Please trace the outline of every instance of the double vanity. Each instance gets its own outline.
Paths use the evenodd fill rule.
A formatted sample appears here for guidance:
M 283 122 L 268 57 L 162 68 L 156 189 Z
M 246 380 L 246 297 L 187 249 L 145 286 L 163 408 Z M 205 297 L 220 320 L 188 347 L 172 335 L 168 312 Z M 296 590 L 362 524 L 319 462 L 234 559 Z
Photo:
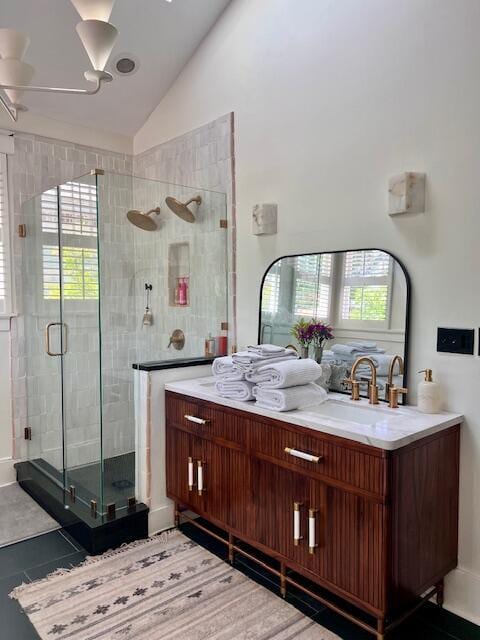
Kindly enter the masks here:
M 461 415 L 446 413 L 427 415 L 405 405 L 392 410 L 385 405 L 370 405 L 365 399 L 354 402 L 346 395 L 330 392 L 327 402 L 307 409 L 280 413 L 259 408 L 252 402 L 245 403 L 218 397 L 212 377 L 166 383 L 166 452 L 167 494 L 175 503 L 176 521 L 186 519 L 226 544 L 231 562 L 240 553 L 260 563 L 278 577 L 283 596 L 289 583 L 308 593 L 381 639 L 425 600 L 435 596 L 442 605 L 444 576 L 457 565 L 459 450 Z

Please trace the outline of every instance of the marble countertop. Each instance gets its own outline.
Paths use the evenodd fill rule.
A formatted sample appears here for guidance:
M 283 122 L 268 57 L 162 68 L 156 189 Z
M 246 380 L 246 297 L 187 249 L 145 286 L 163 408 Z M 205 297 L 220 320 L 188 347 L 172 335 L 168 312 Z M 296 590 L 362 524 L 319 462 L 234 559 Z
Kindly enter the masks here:
M 368 404 L 368 400 L 352 401 L 346 394 L 330 393 L 325 403 L 299 410 L 284 412 L 279 412 L 257 407 L 254 401 L 242 402 L 221 397 L 216 392 L 213 376 L 168 383 L 164 386 L 166 390 L 212 402 L 228 407 L 308 428 L 316 431 L 349 439 L 385 450 L 394 450 L 454 425 L 462 423 L 464 415 L 444 412 L 436 414 L 424 414 L 413 406 L 402 406 L 397 409 L 390 409 L 386 403 L 373 406 Z

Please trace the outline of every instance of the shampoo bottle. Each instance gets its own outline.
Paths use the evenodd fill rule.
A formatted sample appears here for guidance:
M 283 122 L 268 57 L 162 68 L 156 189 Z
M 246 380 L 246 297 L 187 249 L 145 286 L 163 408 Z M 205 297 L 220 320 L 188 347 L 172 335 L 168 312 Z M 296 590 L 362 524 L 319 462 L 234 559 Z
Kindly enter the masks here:
M 433 381 L 431 369 L 426 369 L 419 372 L 425 374 L 424 381 L 419 383 L 417 391 L 418 401 L 418 409 L 427 414 L 438 413 L 442 410 L 442 392 L 441 385 L 438 383 Z

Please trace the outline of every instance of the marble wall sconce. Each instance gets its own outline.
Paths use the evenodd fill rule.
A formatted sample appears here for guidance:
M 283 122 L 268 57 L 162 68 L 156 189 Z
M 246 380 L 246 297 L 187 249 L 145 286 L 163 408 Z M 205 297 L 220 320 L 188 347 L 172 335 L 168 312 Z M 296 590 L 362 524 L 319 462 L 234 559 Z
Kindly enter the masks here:
M 254 235 L 269 235 L 277 233 L 277 204 L 270 204 L 258 204 L 254 206 L 252 216 L 252 231 Z
M 389 182 L 389 188 L 388 211 L 389 215 L 394 215 L 406 213 L 421 213 L 425 212 L 425 173 L 405 172 L 391 178 Z

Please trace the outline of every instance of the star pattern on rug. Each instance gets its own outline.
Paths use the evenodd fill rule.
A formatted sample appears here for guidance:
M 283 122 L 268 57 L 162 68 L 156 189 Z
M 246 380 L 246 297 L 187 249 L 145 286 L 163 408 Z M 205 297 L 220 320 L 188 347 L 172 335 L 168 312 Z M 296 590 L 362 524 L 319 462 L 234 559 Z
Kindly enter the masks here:
M 148 590 L 148 588 L 142 588 L 138 587 L 133 593 L 133 596 L 140 596 L 145 595 L 145 594 Z
M 168 579 L 169 581 L 174 580 L 179 580 L 182 574 L 180 573 L 172 572 L 169 577 Z
M 55 624 L 52 628 L 48 633 L 48 635 L 58 635 L 62 633 L 67 629 L 67 625 L 59 624 Z
M 116 605 L 124 605 L 129 601 L 130 597 L 128 596 L 120 596 L 115 600 L 113 604 Z
M 99 605 L 93 613 L 93 615 L 105 615 L 108 611 L 110 607 L 110 605 Z
M 84 615 L 78 615 L 72 620 L 72 624 L 76 624 L 75 625 L 79 624 L 83 624 L 88 620 L 88 616 Z
M 157 589 L 157 588 L 160 589 L 164 586 L 165 582 L 164 580 L 156 580 L 152 583 L 151 587 Z
M 202 594 L 202 590 L 199 590 L 189 595 L 188 598 L 192 599 L 193 598 L 200 598 L 200 597 Z
M 233 576 L 229 576 L 224 578 L 219 581 L 221 583 L 230 584 L 232 582 L 233 578 Z

